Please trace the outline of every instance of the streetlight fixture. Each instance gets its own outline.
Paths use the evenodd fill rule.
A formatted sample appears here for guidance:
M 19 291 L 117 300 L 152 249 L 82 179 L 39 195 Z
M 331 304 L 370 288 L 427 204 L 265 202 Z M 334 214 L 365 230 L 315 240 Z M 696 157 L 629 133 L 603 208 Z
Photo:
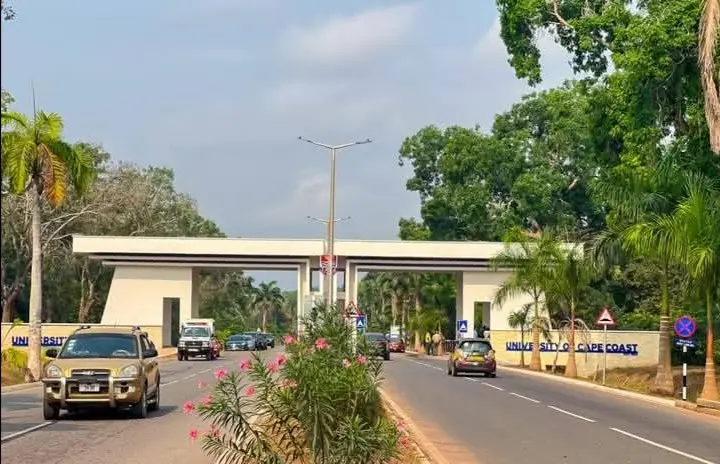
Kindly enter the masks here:
M 333 293 L 332 289 L 333 275 L 333 264 L 335 261 L 335 252 L 334 248 L 335 234 L 335 205 L 336 173 L 336 161 L 338 151 L 352 146 L 372 143 L 371 139 L 367 139 L 338 145 L 332 145 L 319 142 L 299 136 L 298 140 L 323 148 L 330 150 L 331 158 L 330 170 L 329 219 L 319 221 L 327 224 L 327 248 L 324 253 L 329 257 L 330 274 L 325 283 L 325 297 L 326 303 L 329 307 L 333 302 Z

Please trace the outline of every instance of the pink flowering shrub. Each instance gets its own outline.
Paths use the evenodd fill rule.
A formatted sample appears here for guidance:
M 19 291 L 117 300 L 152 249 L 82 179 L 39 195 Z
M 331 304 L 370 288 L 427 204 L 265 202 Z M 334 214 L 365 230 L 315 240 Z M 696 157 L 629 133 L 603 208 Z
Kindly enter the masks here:
M 406 439 L 397 425 L 385 418 L 378 390 L 382 363 L 357 354 L 351 343 L 352 333 L 337 310 L 317 308 L 305 323 L 304 335 L 296 339 L 289 336 L 285 339 L 285 354 L 270 359 L 254 354 L 252 361 L 241 362 L 234 370 L 216 372 L 216 384 L 210 387 L 209 396 L 197 403 L 188 404 L 183 408 L 186 414 L 198 414 L 206 424 L 205 431 L 191 430 L 191 439 L 200 437 L 203 448 L 216 462 L 268 464 L 293 463 L 344 464 L 379 464 L 391 462 L 397 455 L 398 446 Z

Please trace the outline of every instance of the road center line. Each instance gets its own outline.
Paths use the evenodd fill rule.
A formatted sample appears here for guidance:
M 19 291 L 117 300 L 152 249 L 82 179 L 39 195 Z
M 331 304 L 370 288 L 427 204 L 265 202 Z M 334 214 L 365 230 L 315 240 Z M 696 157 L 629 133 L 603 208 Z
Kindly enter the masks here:
M 506 390 L 500 387 L 486 382 L 482 382 L 482 384 L 491 388 L 493 388 L 500 391 L 504 391 Z
M 540 403 L 540 401 L 533 398 L 528 397 L 517 393 L 511 392 L 509 394 L 522 399 L 535 403 Z
M 470 377 L 464 377 L 464 379 L 468 381 L 477 382 L 478 380 L 478 379 Z
M 703 459 L 699 457 L 692 455 L 670 447 L 661 444 L 625 431 L 621 429 L 610 427 L 610 431 L 611 430 L 626 436 L 637 440 L 650 445 L 664 450 L 700 463 L 707 464 L 717 464 L 717 463 Z
M 193 374 L 189 375 L 183 378 L 182 380 L 187 380 L 191 379 L 197 375 L 198 374 Z
M 548 405 L 548 407 L 556 411 L 569 416 L 574 417 L 578 419 L 593 423 L 596 422 L 595 420 L 576 414 L 557 407 L 550 405 Z
M 55 423 L 54 421 L 47 421 L 49 422 L 44 422 L 36 425 L 16 432 L 2 437 L 0 438 L 0 442 L 5 442 L 22 436 L 51 425 Z

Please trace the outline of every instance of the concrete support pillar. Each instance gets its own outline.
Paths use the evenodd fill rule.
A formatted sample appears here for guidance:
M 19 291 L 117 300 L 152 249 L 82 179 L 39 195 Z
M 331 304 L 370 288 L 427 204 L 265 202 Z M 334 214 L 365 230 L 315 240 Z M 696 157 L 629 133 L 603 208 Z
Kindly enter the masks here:
M 357 266 L 349 260 L 346 262 L 345 273 L 345 291 L 346 307 L 352 300 L 357 306 L 358 302 L 357 300 L 358 296 L 358 275 Z
M 298 266 L 297 289 L 297 312 L 296 329 L 296 333 L 301 333 L 302 329 L 302 320 L 303 318 L 311 308 L 305 308 L 311 293 L 311 282 L 312 272 L 309 261 Z
M 164 326 L 169 325 L 166 311 L 171 311 L 170 303 L 167 299 L 179 299 L 179 322 L 199 316 L 199 280 L 197 271 L 189 267 L 176 267 L 120 265 L 115 268 L 104 310 L 101 323 L 111 325 L 133 325 L 163 327 L 163 340 L 155 342 L 160 346 L 167 346 L 171 340 L 164 340 L 170 329 Z
M 463 334 L 456 332 L 456 338 L 473 337 L 474 321 L 474 306 L 476 295 L 475 289 L 472 285 L 473 280 L 470 272 L 460 272 L 457 274 L 456 305 L 456 321 L 467 320 L 467 332 Z

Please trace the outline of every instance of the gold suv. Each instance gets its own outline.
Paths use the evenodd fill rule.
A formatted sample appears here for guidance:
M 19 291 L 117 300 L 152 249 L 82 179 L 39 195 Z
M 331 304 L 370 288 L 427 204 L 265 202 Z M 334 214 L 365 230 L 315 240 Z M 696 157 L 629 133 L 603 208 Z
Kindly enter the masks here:
M 43 414 L 45 420 L 58 420 L 61 410 L 73 410 L 97 407 L 115 409 L 129 409 L 135 417 L 146 418 L 149 411 L 159 409 L 160 391 L 160 375 L 157 358 L 158 352 L 154 345 L 140 328 L 115 328 L 82 326 L 68 337 L 60 350 L 50 349 L 46 354 L 51 360 L 45 365 L 43 375 Z

